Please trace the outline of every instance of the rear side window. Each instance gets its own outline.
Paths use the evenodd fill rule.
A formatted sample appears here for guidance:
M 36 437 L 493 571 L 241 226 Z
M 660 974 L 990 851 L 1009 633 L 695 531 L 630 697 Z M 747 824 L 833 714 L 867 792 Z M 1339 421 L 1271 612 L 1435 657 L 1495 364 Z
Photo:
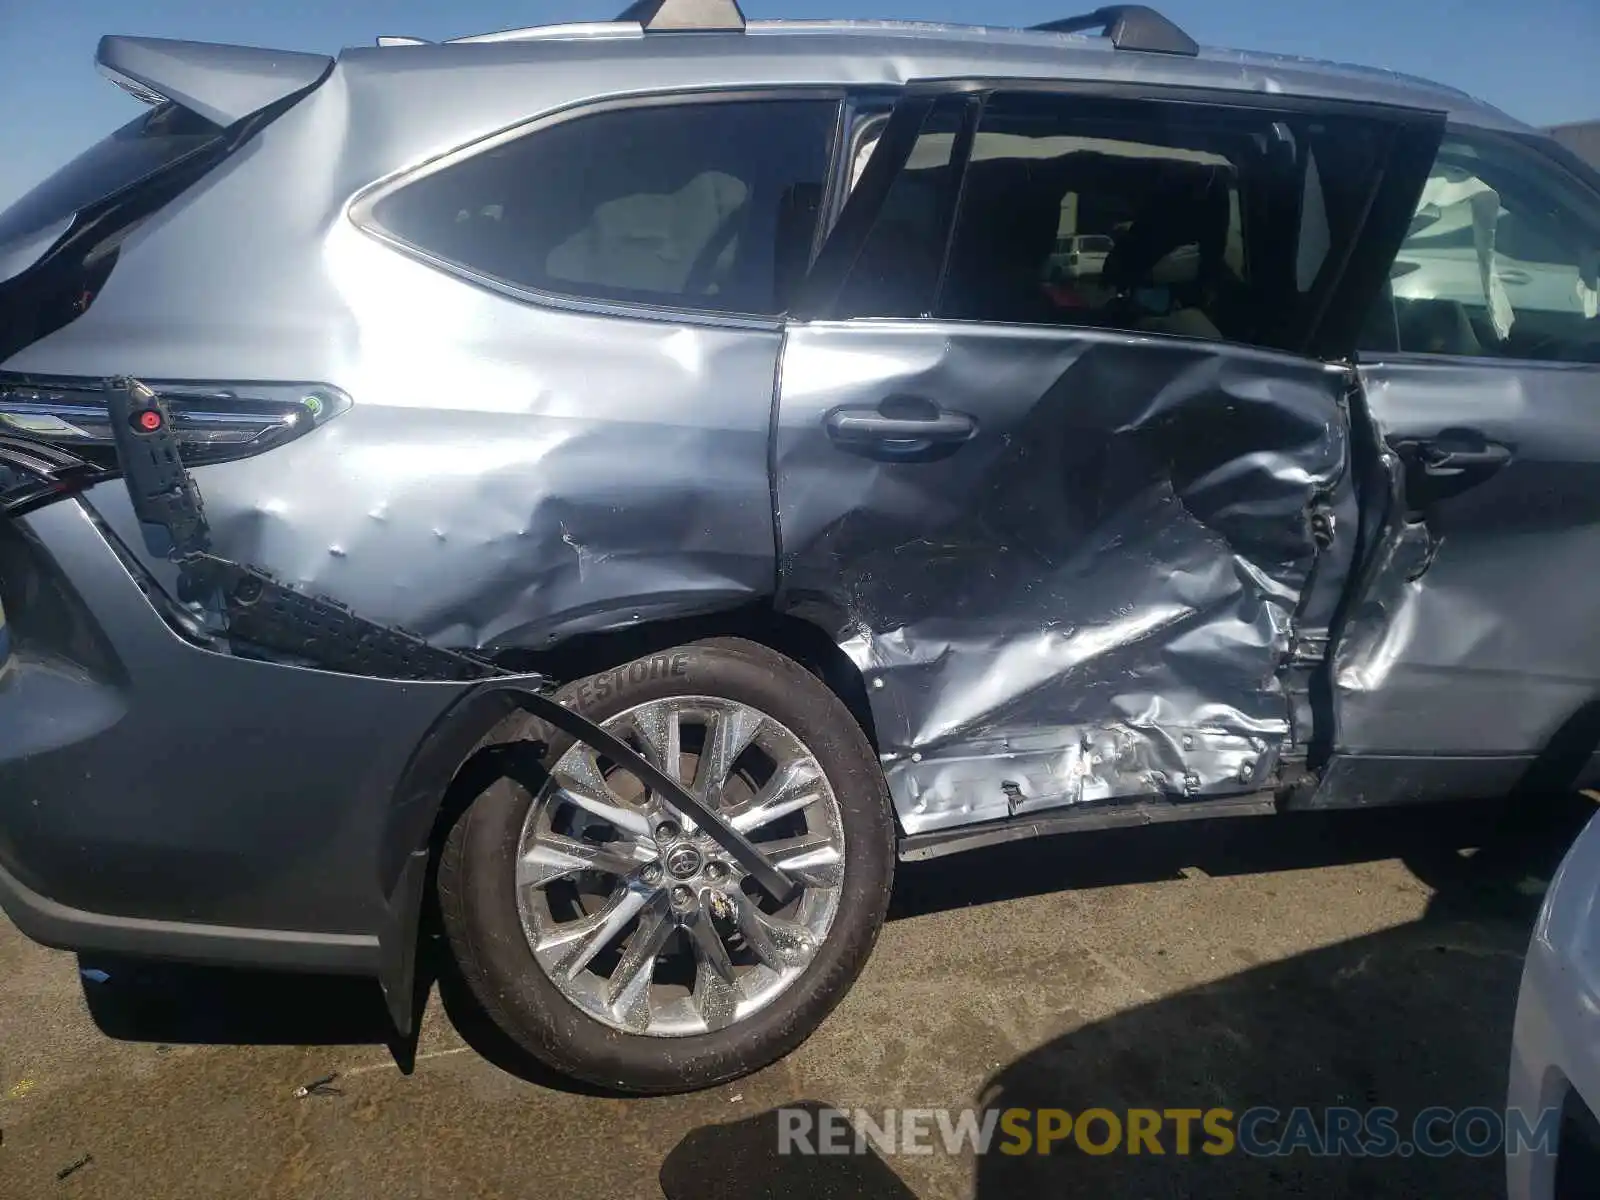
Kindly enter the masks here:
M 573 297 L 748 314 L 782 313 L 809 261 L 838 113 L 838 103 L 824 98 L 717 101 L 614 109 L 566 120 L 447 165 L 378 200 L 371 217 L 382 229 L 440 261 L 512 286 Z
M 1464 356 L 1600 363 L 1600 196 L 1526 139 L 1473 131 L 1452 131 L 1441 144 L 1406 238 L 1391 269 L 1388 290 L 1368 326 L 1363 348 Z
M 922 280 L 943 259 L 942 280 L 921 304 L 940 318 L 974 322 L 1088 327 L 1178 335 L 1295 350 L 1303 348 L 1344 261 L 1333 249 L 1353 240 L 1384 148 L 1371 124 L 1343 117 L 1045 94 L 1000 94 L 987 98 L 973 133 L 947 256 L 948 219 L 930 200 L 918 209 L 910 201 L 948 191 L 944 178 L 961 172 L 949 159 L 960 137 L 952 126 L 925 128 L 866 242 L 866 253 L 843 289 L 842 316 L 907 316 L 919 311 L 886 282 Z
M 1359 184 L 1370 178 L 1371 152 L 1354 129 L 1335 135 L 1326 123 L 1283 119 L 1273 114 L 1143 102 L 1095 102 L 1052 96 L 1001 96 L 989 101 L 977 128 L 941 305 L 943 315 L 972 320 L 1095 326 L 1291 348 L 1301 337 L 1314 306 L 1309 297 L 1329 263 L 1330 226 L 1348 205 L 1326 185 L 1320 160 L 1338 149 L 1353 160 L 1346 171 Z
M 215 140 L 222 132 L 220 127 L 169 101 L 148 110 L 78 156 L 0 214 L 0 245 L 35 233 L 136 184 Z

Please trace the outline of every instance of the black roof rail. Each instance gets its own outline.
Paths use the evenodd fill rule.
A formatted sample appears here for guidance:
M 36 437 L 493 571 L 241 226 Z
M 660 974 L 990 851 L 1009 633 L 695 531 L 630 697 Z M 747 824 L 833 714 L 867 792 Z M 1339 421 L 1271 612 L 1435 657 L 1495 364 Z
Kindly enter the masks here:
M 1199 52 L 1198 44 L 1177 25 L 1152 8 L 1142 5 L 1112 5 L 1084 14 L 1043 23 L 1030 27 L 1036 31 L 1072 33 L 1100 27 L 1116 49 L 1169 54 L 1196 57 Z
M 746 20 L 737 0 L 636 0 L 618 17 L 617 21 L 638 22 L 646 32 L 659 31 L 721 31 L 742 32 L 746 26 Z

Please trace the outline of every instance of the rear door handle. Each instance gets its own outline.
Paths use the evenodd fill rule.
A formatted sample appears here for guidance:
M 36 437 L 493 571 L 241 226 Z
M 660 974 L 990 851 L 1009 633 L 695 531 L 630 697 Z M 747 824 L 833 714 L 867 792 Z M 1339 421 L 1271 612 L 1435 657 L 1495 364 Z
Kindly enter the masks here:
M 875 408 L 843 407 L 830 411 L 823 421 L 828 437 L 841 449 L 888 461 L 930 461 L 952 453 L 977 433 L 977 420 L 968 414 L 942 409 L 931 401 L 918 397 L 890 397 Z

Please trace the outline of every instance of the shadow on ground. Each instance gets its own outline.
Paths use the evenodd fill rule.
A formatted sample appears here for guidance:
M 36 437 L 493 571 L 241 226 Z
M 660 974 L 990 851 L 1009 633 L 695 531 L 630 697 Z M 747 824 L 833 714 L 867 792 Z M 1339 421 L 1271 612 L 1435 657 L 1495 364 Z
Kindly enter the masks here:
M 1503 1109 L 1510 1042 L 1524 949 L 1547 882 L 1593 805 L 1564 804 L 1531 818 L 1525 809 L 1492 808 L 1464 814 L 1455 839 L 1423 838 L 1401 849 L 1408 867 L 1436 891 L 1422 920 L 1260 967 L 1103 1021 L 1038 1048 L 994 1075 L 985 1102 L 996 1107 L 1227 1108 L 1237 1113 L 1256 1105 L 1278 1109 L 1385 1106 L 1398 1110 L 1400 1138 L 1409 1142 L 1411 1120 L 1428 1107 Z M 1166 1155 L 985 1156 L 978 1165 L 975 1194 L 980 1199 L 1036 1194 L 1067 1196 L 1502 1196 L 1505 1170 L 1497 1146 L 1483 1156 L 1310 1157 L 1174 1156 L 1169 1134 Z M 1449 847 L 1450 841 L 1477 847 L 1469 856 Z M 1410 840 L 1404 821 L 1394 832 Z
M 803 1158 L 777 1154 L 776 1113 L 766 1112 L 738 1122 L 700 1127 L 685 1137 L 664 1160 L 658 1178 L 667 1200 L 745 1200 L 749 1198 L 792 1198 L 796 1200 L 842 1200 L 847 1197 L 869 1197 L 875 1200 L 918 1200 L 889 1165 L 869 1148 L 864 1153 Z M 816 1101 L 796 1101 L 788 1110 L 805 1112 L 814 1129 L 820 1120 L 838 1112 L 830 1106 Z
M 434 988 L 453 1028 L 478 1055 L 508 1073 L 544 1087 L 589 1095 L 615 1095 L 551 1071 L 500 1031 L 469 992 L 437 927 L 437 913 L 427 914 L 418 959 L 411 1034 L 396 1032 L 377 982 L 362 978 L 302 975 L 189 965 L 95 955 L 79 956 L 80 977 L 90 1017 L 101 1032 L 115 1039 L 173 1045 L 385 1045 L 404 1074 L 413 1071 L 422 1012 Z
M 89 1013 L 102 1033 L 121 1040 L 176 1044 L 328 1045 L 390 1042 L 390 1025 L 377 984 L 365 979 L 295 975 L 192 966 L 102 955 L 82 955 L 78 962 Z
M 1323 814 L 1270 821 L 1231 821 L 1173 831 L 1137 830 L 1007 848 L 964 863 L 956 879 L 908 870 L 895 899 L 900 916 L 1035 891 L 1049 851 L 1058 886 L 1082 887 L 1167 877 L 1188 865 L 1216 875 L 1398 857 L 1437 891 L 1421 921 L 1247 971 L 1115 1016 L 1038 1047 L 995 1073 L 971 1105 L 997 1109 L 1200 1109 L 1393 1107 L 1402 1138 L 1419 1110 L 1432 1106 L 1502 1108 L 1521 957 L 1544 886 L 1593 805 L 1562 805 L 1531 818 L 1501 805 L 1439 811 Z M 991 1153 L 976 1159 L 973 1192 L 978 1200 L 1024 1197 L 1471 1197 L 1504 1195 L 1500 1154 L 1374 1158 L 1209 1156 L 1196 1151 L 1206 1139 L 1197 1125 L 1190 1155 L 1179 1155 L 1169 1126 L 1163 1155 L 1085 1154 L 1067 1138 L 1048 1155 Z M 795 1200 L 908 1194 L 889 1165 L 872 1153 L 834 1158 L 779 1154 L 778 1114 L 770 1111 L 742 1122 L 696 1129 L 666 1158 L 659 1177 L 668 1200 Z M 1103 1142 L 1107 1127 L 1097 1123 L 1093 1143 Z

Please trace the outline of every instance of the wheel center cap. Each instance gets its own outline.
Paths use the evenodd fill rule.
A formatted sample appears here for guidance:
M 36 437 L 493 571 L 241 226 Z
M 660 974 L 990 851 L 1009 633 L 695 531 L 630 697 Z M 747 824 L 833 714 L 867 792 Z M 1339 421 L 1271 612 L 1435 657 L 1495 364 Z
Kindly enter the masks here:
M 669 850 L 664 860 L 667 871 L 676 879 L 688 879 L 697 874 L 703 865 L 703 857 L 700 851 L 691 845 L 681 844 Z

